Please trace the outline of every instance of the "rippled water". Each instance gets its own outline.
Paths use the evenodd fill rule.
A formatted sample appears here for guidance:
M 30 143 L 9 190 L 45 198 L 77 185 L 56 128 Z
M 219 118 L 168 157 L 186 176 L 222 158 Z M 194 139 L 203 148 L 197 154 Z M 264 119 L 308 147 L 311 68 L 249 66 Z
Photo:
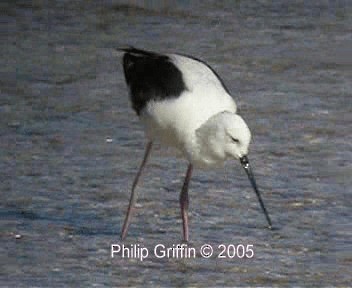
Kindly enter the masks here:
M 3 2 L 1 12 L 3 39 L 0 43 L 0 92 L 0 147 L 1 263 L 0 286 L 142 286 L 348 286 L 352 281 L 352 214 L 351 210 L 352 164 L 352 84 L 352 7 L 349 1 L 285 1 L 265 1 L 173 1 L 167 4 L 162 1 L 135 1 L 131 4 L 119 1 L 31 1 Z M 223 78 L 253 133 L 250 156 L 259 187 L 276 229 L 272 231 L 265 229 L 265 220 L 246 176 L 238 163 L 228 162 L 223 169 L 208 171 L 195 170 L 190 189 L 190 246 L 198 249 L 206 243 L 214 247 L 214 255 L 207 260 L 198 254 L 195 259 L 160 259 L 151 254 L 158 243 L 170 248 L 181 241 L 181 223 L 179 215 L 178 198 L 187 163 L 161 147 L 153 149 L 151 161 L 138 189 L 139 201 L 127 239 L 121 243 L 119 235 L 134 175 L 141 160 L 145 143 L 142 129 L 130 106 L 118 54 L 113 48 L 128 44 L 152 50 L 190 54 L 208 61 Z M 216 258 L 220 244 L 249 244 L 254 246 L 254 257 L 247 259 Z M 123 258 L 120 253 L 111 258 L 110 244 L 140 245 L 149 249 L 150 255 L 141 262 L 137 257 Z

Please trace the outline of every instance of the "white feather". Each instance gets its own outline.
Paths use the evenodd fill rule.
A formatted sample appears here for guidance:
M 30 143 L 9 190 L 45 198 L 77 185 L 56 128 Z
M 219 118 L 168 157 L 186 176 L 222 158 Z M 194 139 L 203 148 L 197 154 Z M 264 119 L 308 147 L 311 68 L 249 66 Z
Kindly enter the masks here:
M 179 97 L 171 98 L 149 102 L 141 115 L 141 120 L 145 127 L 147 137 L 152 140 L 157 139 L 164 144 L 169 146 L 173 146 L 181 150 L 190 161 L 197 166 L 204 166 L 213 165 L 223 161 L 226 156 L 220 157 L 215 157 L 211 156 L 213 151 L 208 150 L 210 143 L 201 140 L 202 133 L 218 133 L 219 126 L 230 125 L 220 116 L 212 125 L 206 125 L 207 129 L 200 130 L 199 135 L 196 135 L 196 130 L 206 123 L 213 116 L 225 111 L 235 114 L 237 108 L 234 100 L 226 91 L 218 78 L 209 67 L 198 61 L 181 55 L 172 54 L 168 55 L 181 72 L 187 88 Z M 242 121 L 238 120 L 238 115 L 232 119 L 236 122 L 244 122 L 241 117 Z M 219 147 L 212 146 L 212 149 L 218 149 L 224 143 L 219 143 Z M 245 133 L 250 132 L 245 124 Z M 222 141 L 220 138 L 216 141 Z

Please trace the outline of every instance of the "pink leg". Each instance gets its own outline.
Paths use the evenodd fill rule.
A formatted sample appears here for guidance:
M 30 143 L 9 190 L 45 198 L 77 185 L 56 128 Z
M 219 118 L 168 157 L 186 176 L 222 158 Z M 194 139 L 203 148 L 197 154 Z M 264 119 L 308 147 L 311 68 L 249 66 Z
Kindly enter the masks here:
M 183 233 L 184 241 L 188 242 L 189 238 L 188 219 L 188 211 L 189 201 L 188 192 L 188 188 L 192 173 L 193 168 L 192 164 L 189 164 L 188 167 L 185 178 L 183 186 L 181 191 L 179 200 L 180 202 L 182 221 L 183 219 Z
M 128 209 L 125 218 L 121 234 L 121 238 L 122 240 L 126 237 L 128 229 L 130 223 L 131 213 L 137 199 L 136 197 L 135 190 L 136 187 L 141 174 L 146 163 L 152 147 L 152 141 L 149 141 L 146 146 L 144 157 L 133 183 L 132 188 Z

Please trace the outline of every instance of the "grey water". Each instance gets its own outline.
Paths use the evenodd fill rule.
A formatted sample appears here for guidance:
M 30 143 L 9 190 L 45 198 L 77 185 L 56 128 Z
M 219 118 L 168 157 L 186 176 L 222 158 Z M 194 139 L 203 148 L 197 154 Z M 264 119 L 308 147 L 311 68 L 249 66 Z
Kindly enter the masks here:
M 352 3 L 346 0 L 322 1 L 57 1 L 1 1 L 0 80 L 0 265 L 0 287 L 148 286 L 153 287 L 276 286 L 350 286 L 352 282 L 352 80 Z M 114 48 L 128 45 L 163 52 L 176 52 L 193 55 L 208 62 L 223 79 L 239 108 L 239 112 L 248 123 L 253 135 L 249 156 L 263 198 L 276 230 L 265 229 L 266 221 L 239 161 L 228 161 L 223 168 L 207 171 L 195 170 L 190 187 L 190 246 L 198 250 L 195 258 L 158 257 L 152 253 L 158 243 L 168 248 L 182 242 L 178 197 L 187 165 L 185 160 L 174 157 L 173 151 L 156 146 L 138 189 L 138 202 L 126 240 L 121 242 L 119 235 L 128 203 L 132 181 L 142 158 L 145 142 L 142 127 L 131 108 L 121 66 L 121 56 Z M 111 244 L 148 248 L 150 253 L 146 259 L 116 253 L 111 257 Z M 254 257 L 233 257 L 219 258 L 221 244 L 229 248 L 252 245 Z M 209 258 L 202 257 L 199 252 L 203 244 L 211 244 L 215 253 Z

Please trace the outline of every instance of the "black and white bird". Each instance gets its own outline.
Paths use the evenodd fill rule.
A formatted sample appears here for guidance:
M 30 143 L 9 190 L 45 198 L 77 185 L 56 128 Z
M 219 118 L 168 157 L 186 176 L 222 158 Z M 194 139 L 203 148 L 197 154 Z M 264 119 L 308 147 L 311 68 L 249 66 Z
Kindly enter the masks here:
M 236 114 L 236 104 L 220 78 L 212 68 L 204 62 L 195 58 L 178 54 L 161 54 L 142 50 L 131 47 L 116 49 L 124 52 L 123 59 L 123 68 L 133 108 L 139 117 L 148 139 L 143 160 L 133 183 L 130 200 L 121 234 L 123 240 L 126 236 L 130 221 L 131 213 L 136 201 L 135 189 L 143 169 L 147 161 L 154 141 L 158 141 L 165 145 L 176 147 L 189 162 L 183 186 L 179 198 L 183 223 L 183 240 L 187 242 L 189 238 L 188 221 L 188 189 L 193 167 L 207 167 L 217 166 L 227 159 L 238 159 L 246 172 L 264 213 L 270 229 L 272 224 L 259 192 L 247 157 L 251 136 L 250 130 L 242 117 Z

